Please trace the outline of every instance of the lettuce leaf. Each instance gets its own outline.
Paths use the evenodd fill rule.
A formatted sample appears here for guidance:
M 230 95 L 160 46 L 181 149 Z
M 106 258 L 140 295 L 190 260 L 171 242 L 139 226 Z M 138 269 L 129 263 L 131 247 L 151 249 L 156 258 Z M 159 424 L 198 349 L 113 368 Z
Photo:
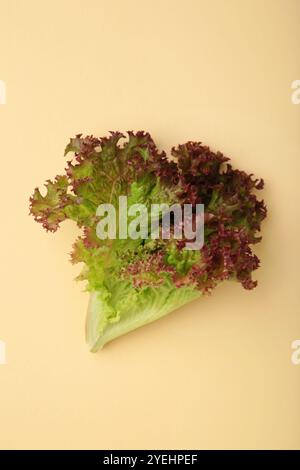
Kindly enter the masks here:
M 257 199 L 256 192 L 263 188 L 264 182 L 232 167 L 222 153 L 212 151 L 200 142 L 188 142 L 172 149 L 171 158 L 167 158 L 166 153 L 159 151 L 149 133 L 129 131 L 126 136 L 120 132 L 111 132 L 109 136 L 98 138 L 78 135 L 71 139 L 65 150 L 65 156 L 73 155 L 67 163 L 65 174 L 45 182 L 46 192 L 44 197 L 37 187 L 30 199 L 30 213 L 47 231 L 55 232 L 64 220 L 72 219 L 82 232 L 72 246 L 71 259 L 72 263 L 82 263 L 83 267 L 78 279 L 86 282 L 86 288 L 90 295 L 87 319 L 86 335 L 90 350 L 95 351 L 115 338 L 161 317 L 203 294 L 209 293 L 221 282 L 227 279 L 236 280 L 246 289 L 253 289 L 257 284 L 252 278 L 252 272 L 259 267 L 259 260 L 252 250 L 252 246 L 260 241 L 261 223 L 266 216 L 266 207 L 263 201 Z M 205 244 L 199 251 L 184 250 L 186 239 L 178 240 L 172 235 L 176 223 L 172 220 L 171 239 L 151 239 L 150 231 L 145 238 L 101 239 L 97 236 L 97 207 L 104 203 L 112 203 L 118 215 L 123 210 L 119 205 L 119 196 L 127 195 L 128 208 L 141 202 L 149 209 L 152 204 L 193 204 L 205 204 Z
M 86 333 L 87 341 L 91 351 L 96 351 L 110 341 L 122 335 L 156 320 L 173 311 L 190 301 L 199 297 L 201 293 L 197 290 L 189 287 L 176 288 L 173 283 L 167 281 L 158 287 L 146 286 L 139 290 L 133 289 L 131 283 L 126 281 L 121 281 L 97 291 L 93 291 L 90 296 L 86 327 Z

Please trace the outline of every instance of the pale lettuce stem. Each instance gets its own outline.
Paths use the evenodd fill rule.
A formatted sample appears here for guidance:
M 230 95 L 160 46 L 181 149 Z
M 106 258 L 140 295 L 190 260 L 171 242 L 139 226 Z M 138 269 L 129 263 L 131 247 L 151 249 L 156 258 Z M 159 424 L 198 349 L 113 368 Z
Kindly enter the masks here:
M 171 288 L 166 291 L 160 292 L 160 288 L 154 289 L 149 290 L 146 295 L 146 300 L 144 299 L 145 295 L 141 294 L 141 302 L 137 302 L 132 308 L 120 313 L 119 319 L 112 321 L 106 318 L 107 306 L 106 301 L 102 299 L 101 293 L 97 291 L 91 292 L 88 309 L 86 327 L 86 339 L 91 351 L 95 352 L 106 344 L 114 339 L 131 331 L 154 321 L 177 309 L 186 303 L 200 296 L 200 292 L 189 288 Z

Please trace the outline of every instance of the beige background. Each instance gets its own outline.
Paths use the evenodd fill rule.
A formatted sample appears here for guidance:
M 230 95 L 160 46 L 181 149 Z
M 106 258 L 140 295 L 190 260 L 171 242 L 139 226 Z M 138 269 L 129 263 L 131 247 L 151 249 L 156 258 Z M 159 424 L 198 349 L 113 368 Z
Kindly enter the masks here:
M 152 1 L 56 0 L 0 0 L 0 78 L 7 84 L 7 104 L 0 107 L 1 159 L 1 273 L 0 338 L 7 343 L 7 365 L 0 365 L 0 448 L 300 448 L 300 367 L 291 363 L 291 341 L 300 338 L 299 300 L 299 194 L 300 106 L 291 104 L 291 82 L 300 78 L 299 30 L 300 0 L 156 0 Z M 45 233 L 28 215 L 28 198 L 33 188 L 62 171 L 65 163 L 62 154 L 69 137 L 79 132 L 103 135 L 109 130 L 147 129 L 162 149 L 192 139 L 201 140 L 231 156 L 235 165 L 265 178 L 269 217 L 264 226 L 264 241 L 257 250 L 263 265 L 256 275 L 260 285 L 255 291 L 247 292 L 238 285 L 228 283 L 219 287 L 210 298 L 200 300 L 153 324 L 123 337 L 95 355 L 89 353 L 84 341 L 84 322 L 88 298 L 81 285 L 72 281 L 78 270 L 68 262 L 68 253 L 77 229 L 70 223 L 55 235 Z

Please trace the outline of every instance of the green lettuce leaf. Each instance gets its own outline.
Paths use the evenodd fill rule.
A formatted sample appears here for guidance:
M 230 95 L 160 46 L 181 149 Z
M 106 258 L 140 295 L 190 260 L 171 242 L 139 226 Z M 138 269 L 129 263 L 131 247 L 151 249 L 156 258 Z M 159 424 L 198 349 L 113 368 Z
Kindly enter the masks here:
M 231 279 L 239 281 L 245 289 L 253 289 L 257 284 L 252 278 L 252 272 L 259 267 L 259 260 L 252 250 L 252 245 L 262 240 L 259 235 L 261 223 L 266 216 L 265 202 L 256 198 L 256 191 L 263 188 L 263 180 L 256 179 L 242 171 L 233 169 L 228 163 L 229 159 L 219 152 L 214 152 L 199 142 L 188 142 L 171 150 L 171 158 L 167 158 L 165 151 L 159 151 L 149 133 L 128 131 L 127 138 L 120 132 L 111 132 L 109 136 L 99 138 L 77 135 L 71 139 L 65 150 L 65 154 L 69 159 L 64 174 L 46 182 L 44 196 L 37 187 L 30 198 L 30 213 L 47 231 L 55 232 L 63 221 L 70 219 L 76 223 L 81 233 L 74 242 L 71 257 L 72 263 L 82 263 L 82 270 L 77 279 L 86 282 L 86 289 L 90 295 L 86 330 L 89 347 L 95 351 L 111 340 L 161 317 L 203 294 L 210 293 L 222 280 Z M 100 218 L 96 211 L 100 204 L 114 204 L 118 221 L 122 209 L 119 204 L 119 196 L 126 196 L 128 209 L 137 204 L 143 204 L 149 212 L 152 204 L 179 205 L 182 209 L 185 204 L 204 204 L 204 246 L 197 251 L 185 250 L 185 239 L 175 239 L 176 217 L 171 220 L 171 239 L 165 239 L 160 231 L 159 239 L 151 239 L 150 226 L 147 213 L 142 213 L 139 222 L 145 231 L 145 238 L 102 239 L 97 236 L 97 228 Z M 133 217 L 129 217 L 128 223 L 137 223 Z M 158 213 L 156 222 L 160 221 L 162 216 Z
M 188 302 L 197 298 L 201 295 L 198 290 L 188 287 L 177 288 L 170 282 L 166 282 L 162 285 L 158 287 L 150 287 L 148 286 L 138 290 L 133 288 L 130 282 L 122 281 L 108 287 L 103 286 L 101 290 L 91 292 L 88 310 L 86 329 L 86 334 L 87 340 L 90 350 L 94 352 L 102 348 L 105 344 L 122 335 L 154 321 L 179 308 Z

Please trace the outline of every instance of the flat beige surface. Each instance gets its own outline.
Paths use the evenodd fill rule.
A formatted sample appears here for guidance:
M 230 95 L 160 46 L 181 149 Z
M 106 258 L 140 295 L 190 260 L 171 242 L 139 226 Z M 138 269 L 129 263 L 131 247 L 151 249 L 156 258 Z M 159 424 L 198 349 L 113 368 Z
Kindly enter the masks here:
M 1 272 L 0 337 L 7 345 L 7 365 L 0 365 L 0 448 L 300 448 L 300 367 L 291 363 L 291 341 L 300 338 L 299 296 L 299 194 L 300 106 L 291 103 L 291 82 L 300 78 L 300 0 L 186 0 L 182 1 L 80 0 L 0 0 L 0 79 L 6 80 L 8 104 L 0 106 L 1 157 Z M 234 165 L 265 178 L 269 217 L 264 226 L 264 241 L 257 250 L 263 265 L 256 275 L 260 285 L 255 291 L 247 292 L 238 285 L 228 283 L 218 288 L 210 298 L 200 300 L 157 322 L 123 337 L 95 355 L 89 353 L 84 341 L 84 323 L 88 298 L 81 285 L 72 281 L 79 270 L 68 262 L 68 254 L 77 230 L 68 222 L 58 234 L 46 234 L 28 215 L 28 200 L 33 188 L 63 170 L 65 164 L 62 154 L 69 137 L 79 132 L 102 135 L 111 129 L 149 130 L 162 149 L 191 139 L 200 140 L 232 157 Z

